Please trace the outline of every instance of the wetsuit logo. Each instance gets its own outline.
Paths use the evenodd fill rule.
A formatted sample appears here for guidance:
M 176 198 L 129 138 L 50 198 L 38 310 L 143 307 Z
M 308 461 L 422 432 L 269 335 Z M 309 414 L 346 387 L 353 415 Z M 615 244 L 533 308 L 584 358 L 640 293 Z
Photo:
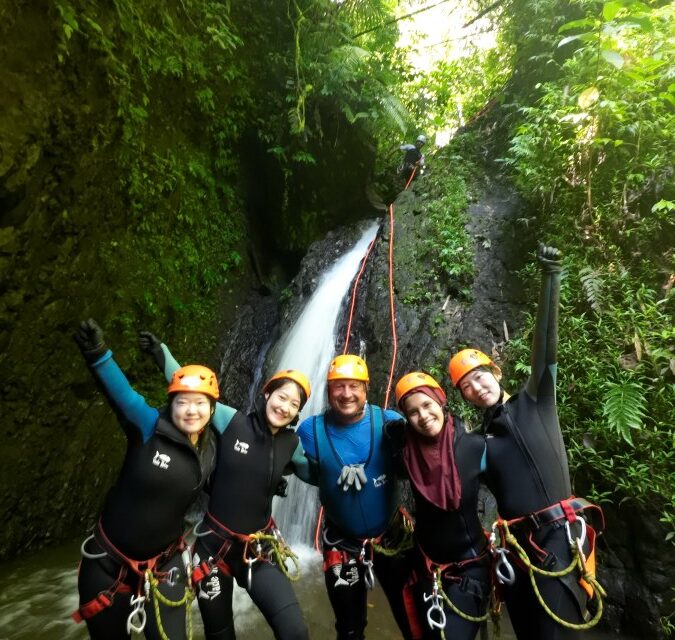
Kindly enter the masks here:
M 249 444 L 244 442 L 240 442 L 237 438 L 237 440 L 234 446 L 234 450 L 238 452 L 244 454 L 248 454 Z
M 386 474 L 383 474 L 373 479 L 373 485 L 376 487 L 380 487 L 384 486 L 387 482 L 387 479 Z
M 199 584 L 199 598 L 202 599 L 212 600 L 221 595 L 221 589 L 218 575 L 215 575 L 218 569 L 214 569 L 208 580 Z
M 168 455 L 159 453 L 159 451 L 156 451 L 152 463 L 161 469 L 168 469 L 171 458 Z

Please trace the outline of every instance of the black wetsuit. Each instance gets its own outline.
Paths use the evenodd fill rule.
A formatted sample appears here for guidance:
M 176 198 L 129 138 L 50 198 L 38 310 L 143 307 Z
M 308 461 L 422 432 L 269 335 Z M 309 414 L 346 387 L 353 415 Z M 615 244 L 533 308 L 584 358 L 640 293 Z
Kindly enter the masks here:
M 126 622 L 131 610 L 129 598 L 143 592 L 143 579 L 111 555 L 110 544 L 131 560 L 147 560 L 167 551 L 156 568 L 156 572 L 167 572 L 173 569 L 178 579 L 172 587 L 166 582 L 160 583 L 160 592 L 170 600 L 179 601 L 185 593 L 186 573 L 180 549 L 170 549 L 182 538 L 184 514 L 199 493 L 215 462 L 215 444 L 213 435 L 208 429 L 198 449 L 167 418 L 166 413 L 148 406 L 140 395 L 134 391 L 108 351 L 90 367 L 118 418 L 127 438 L 127 451 L 117 481 L 108 494 L 94 538 L 85 543 L 86 554 L 101 555 L 107 550 L 108 554 L 99 558 L 83 557 L 77 581 L 81 606 L 108 590 L 121 577 L 122 590 L 114 594 L 112 606 L 106 607 L 86 621 L 90 635 L 94 640 L 127 638 Z M 186 637 L 185 622 L 185 607 L 168 607 L 160 604 L 161 620 L 164 631 L 172 640 Z M 147 638 L 160 638 L 156 622 L 153 603 L 146 603 L 147 624 L 144 631 Z
M 275 564 L 259 561 L 252 565 L 250 589 L 248 583 L 248 566 L 243 559 L 245 542 L 217 527 L 213 519 L 236 534 L 248 535 L 265 529 L 270 521 L 273 497 L 283 475 L 293 471 L 293 457 L 299 448 L 299 440 L 292 429 L 282 429 L 274 436 L 267 426 L 265 415 L 265 399 L 260 397 L 253 412 L 247 415 L 237 411 L 227 426 L 219 435 L 216 468 L 212 478 L 208 514 L 198 530 L 208 533 L 199 536 L 195 545 L 195 564 L 217 555 L 223 544 L 230 544 L 222 559 L 230 574 L 249 594 L 262 613 L 278 639 L 307 640 L 308 634 L 298 602 L 289 580 Z M 198 601 L 204 624 L 207 640 L 235 638 L 231 607 L 232 579 L 215 566 L 212 571 L 201 580 L 198 586 Z
M 486 437 L 488 485 L 496 497 L 500 516 L 508 520 L 539 511 L 571 496 L 571 488 L 567 458 L 557 414 L 555 388 L 556 381 L 560 269 L 558 265 L 544 266 L 541 291 L 534 334 L 530 377 L 519 393 L 487 410 L 483 423 Z M 519 640 L 555 640 L 574 637 L 577 633 L 558 624 L 546 613 L 537 600 L 526 572 L 516 569 L 516 583 L 506 590 L 505 598 L 513 626 Z M 551 571 L 565 569 L 572 559 L 565 527 L 557 524 L 531 528 L 526 526 L 511 528 L 534 562 Z M 546 602 L 564 620 L 574 623 L 583 622 L 587 595 L 578 583 L 578 572 L 574 572 L 566 579 L 537 578 L 537 583 Z M 547 555 L 539 554 L 527 539 L 531 532 L 533 542 Z
M 454 455 L 461 486 L 461 498 L 458 510 L 444 510 L 430 502 L 411 484 L 415 505 L 415 549 L 411 557 L 411 578 L 406 591 L 412 595 L 414 610 L 407 609 L 414 638 L 435 639 L 441 637 L 441 631 L 429 626 L 427 616 L 431 601 L 424 601 L 424 595 L 431 595 L 433 588 L 433 576 L 430 572 L 439 567 L 445 567 L 442 572 L 442 587 L 446 594 L 459 609 L 470 616 L 478 617 L 484 614 L 489 593 L 489 558 L 486 554 L 487 541 L 477 514 L 478 495 L 484 462 L 485 444 L 483 437 L 477 433 L 467 433 L 460 418 L 454 416 Z M 479 623 L 468 621 L 456 614 L 445 604 L 443 608 L 446 618 L 445 637 L 455 640 L 472 640 L 479 629 Z M 393 442 L 402 442 L 401 436 L 390 432 L 389 435 Z M 402 459 L 399 464 L 402 473 L 407 473 Z M 393 429 L 399 429 L 400 425 L 392 425 Z M 435 612 L 434 621 L 440 617 Z

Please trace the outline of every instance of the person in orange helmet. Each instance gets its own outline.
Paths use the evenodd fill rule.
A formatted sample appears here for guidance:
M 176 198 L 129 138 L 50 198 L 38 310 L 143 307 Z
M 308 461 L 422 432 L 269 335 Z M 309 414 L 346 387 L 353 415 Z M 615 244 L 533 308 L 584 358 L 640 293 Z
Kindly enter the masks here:
M 594 580 L 594 546 L 595 532 L 587 521 L 590 515 L 601 512 L 598 507 L 572 495 L 567 456 L 558 419 L 555 388 L 556 383 L 559 299 L 562 255 L 556 248 L 540 245 L 538 252 L 542 281 L 531 355 L 531 372 L 524 386 L 518 393 L 511 395 L 501 387 L 501 372 L 489 356 L 476 349 L 464 349 L 452 357 L 447 368 L 452 382 L 466 401 L 483 411 L 483 429 L 487 450 L 487 484 L 496 497 L 500 519 L 495 530 L 505 534 L 509 530 L 527 555 L 527 560 L 521 557 L 518 564 L 512 560 L 518 552 L 512 544 L 508 548 L 508 556 L 500 556 L 496 571 L 505 585 L 505 599 L 518 640 L 557 640 L 574 637 L 590 616 L 586 607 L 594 591 L 588 580 Z M 562 576 L 546 576 L 541 573 L 531 580 L 530 571 L 524 569 L 529 562 L 537 571 L 559 572 L 570 567 L 581 556 L 583 571 L 573 570 Z M 554 620 L 553 614 L 566 622 L 565 627 Z
M 211 421 L 219 391 L 215 373 L 202 365 L 191 365 L 178 369 L 169 381 L 167 406 L 162 409 L 153 408 L 132 388 L 104 342 L 103 332 L 95 320 L 89 319 L 78 326 L 74 337 L 93 375 L 118 417 L 127 441 L 126 454 L 115 484 L 109 491 L 94 533 L 83 542 L 78 584 L 80 606 L 73 616 L 77 622 L 85 620 L 91 639 L 102 640 L 125 638 L 142 631 L 153 640 L 168 637 L 179 640 L 186 638 L 186 608 L 190 605 L 189 560 L 182 537 L 184 515 L 197 496 L 213 468 L 215 459 L 215 441 Z
M 209 495 L 207 512 L 194 529 L 197 538 L 194 549 L 194 571 L 192 575 L 207 640 L 233 640 L 235 636 L 232 606 L 233 579 L 248 592 L 279 640 L 307 640 L 308 633 L 298 602 L 289 579 L 280 566 L 271 560 L 272 542 L 267 541 L 258 546 L 257 537 L 273 538 L 281 543 L 280 550 L 287 549 L 271 517 L 273 496 L 283 490 L 283 476 L 294 472 L 307 480 L 308 464 L 298 437 L 290 426 L 297 423 L 299 413 L 311 395 L 310 382 L 303 373 L 293 368 L 275 373 L 267 380 L 250 413 L 246 414 L 221 403 L 216 404 L 213 420 L 218 445 L 215 468 L 208 486 Z M 140 334 L 141 348 L 151 354 L 167 379 L 174 375 L 179 366 L 166 346 L 148 331 Z
M 369 372 L 364 359 L 351 353 L 334 357 L 327 371 L 327 390 L 329 410 L 322 414 L 307 418 L 299 425 L 298 432 L 314 475 L 318 480 L 320 502 L 324 509 L 322 536 L 325 584 L 336 619 L 335 626 L 338 640 L 358 640 L 363 639 L 367 622 L 367 591 L 373 587 L 375 575 L 384 591 L 398 625 L 405 638 L 410 637 L 403 601 L 403 590 L 406 574 L 401 570 L 405 562 L 402 555 L 379 553 L 371 541 L 390 550 L 400 548 L 405 537 L 405 521 L 399 510 L 400 503 L 393 457 L 384 434 L 387 423 L 403 419 L 397 412 L 373 405 L 367 402 Z
M 395 390 L 397 405 L 407 419 L 407 426 L 393 425 L 387 434 L 401 451 L 402 466 L 410 482 L 415 505 L 415 550 L 411 558 L 411 574 L 406 589 L 414 606 L 408 607 L 408 617 L 415 638 L 433 639 L 474 640 L 485 617 L 490 590 L 488 545 L 477 512 L 480 481 L 484 467 L 485 442 L 481 434 L 467 432 L 460 417 L 452 415 L 446 408 L 446 395 L 436 380 L 425 372 L 416 371 L 407 374 L 398 381 Z

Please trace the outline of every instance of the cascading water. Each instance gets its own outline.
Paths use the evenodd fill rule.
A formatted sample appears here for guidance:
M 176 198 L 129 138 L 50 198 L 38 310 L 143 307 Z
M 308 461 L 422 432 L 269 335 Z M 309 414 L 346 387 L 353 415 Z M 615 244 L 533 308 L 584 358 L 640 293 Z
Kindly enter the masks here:
M 337 336 L 337 325 L 341 306 L 368 246 L 376 234 L 378 225 L 374 222 L 365 231 L 354 247 L 338 259 L 322 276 L 316 289 L 295 324 L 280 339 L 275 351 L 279 355 L 271 370 L 293 368 L 301 370 L 309 377 L 312 387 L 312 396 L 304 408 L 301 418 L 322 413 L 325 409 L 326 372 L 330 361 L 334 355 Z M 289 480 L 288 497 L 281 500 L 275 499 L 274 518 L 289 544 L 309 544 L 319 507 L 317 490 L 292 476 Z

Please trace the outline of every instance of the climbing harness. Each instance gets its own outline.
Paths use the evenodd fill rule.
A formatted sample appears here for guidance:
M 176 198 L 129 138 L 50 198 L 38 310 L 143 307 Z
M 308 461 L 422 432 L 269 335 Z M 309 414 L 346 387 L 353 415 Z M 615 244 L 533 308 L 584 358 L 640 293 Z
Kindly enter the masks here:
M 126 556 L 108 539 L 99 520 L 95 533 L 84 540 L 81 546 L 81 551 L 84 558 L 94 560 L 109 557 L 121 566 L 114 583 L 108 588 L 102 591 L 93 599 L 79 607 L 71 616 L 77 623 L 90 619 L 112 605 L 116 593 L 131 593 L 132 589 L 125 581 L 130 570 L 140 578 L 136 593 L 131 595 L 130 602 L 131 610 L 126 621 L 127 633 L 142 633 L 147 623 L 147 613 L 144 606 L 150 599 L 154 600 L 154 609 L 159 635 L 164 640 L 168 640 L 162 626 L 159 603 L 172 607 L 186 607 L 189 629 L 188 640 L 192 637 L 191 609 L 190 604 L 194 595 L 189 577 L 191 570 L 187 546 L 182 538 L 161 553 L 147 560 L 135 560 Z M 187 578 L 184 596 L 179 601 L 171 601 L 159 591 L 159 585 L 164 582 L 171 586 L 177 585 L 180 572 L 176 566 L 165 572 L 157 571 L 157 567 L 181 550 Z M 93 538 L 103 551 L 99 553 L 90 553 L 85 546 Z
M 600 517 L 600 532 L 604 527 L 604 519 L 601 508 L 583 499 L 572 497 L 547 508 L 528 515 L 510 520 L 499 519 L 493 524 L 490 539 L 490 551 L 496 559 L 495 574 L 500 584 L 511 584 L 515 578 L 515 573 L 512 565 L 507 556 L 511 555 L 516 563 L 528 573 L 535 596 L 542 607 L 553 620 L 564 627 L 576 630 L 586 630 L 596 625 L 602 616 L 603 610 L 603 599 L 607 594 L 595 576 L 595 543 L 596 531 L 580 514 L 585 511 L 596 510 Z M 579 583 L 591 600 L 596 600 L 596 611 L 592 619 L 582 623 L 573 623 L 562 619 L 552 611 L 543 598 L 536 581 L 536 575 L 548 578 L 563 578 L 571 574 L 577 569 L 580 576 Z M 532 532 L 543 526 L 564 527 L 572 558 L 568 566 L 558 571 L 549 571 L 533 564 L 526 551 L 511 531 L 511 527 L 521 527 L 528 532 L 528 539 L 536 554 L 538 548 L 532 539 Z M 579 535 L 572 534 L 572 527 L 576 523 L 579 527 Z M 587 556 L 582 549 L 588 540 L 590 550 Z M 496 545 L 498 533 L 500 541 L 499 546 Z
M 300 576 L 300 568 L 298 558 L 285 541 L 272 517 L 264 528 L 252 534 L 240 534 L 228 528 L 210 513 L 206 512 L 203 522 L 207 525 L 208 529 L 204 531 L 199 530 L 199 523 L 192 529 L 196 537 L 203 537 L 213 534 L 223 541 L 218 551 L 204 561 L 197 561 L 192 573 L 192 580 L 195 585 L 199 583 L 217 567 L 225 575 L 232 575 L 230 567 L 224 559 L 235 541 L 243 545 L 242 557 L 247 569 L 247 589 L 251 591 L 253 580 L 253 565 L 257 562 L 265 562 L 276 564 L 285 576 L 292 581 L 297 581 Z M 293 572 L 289 571 L 286 563 L 289 559 L 294 565 Z

